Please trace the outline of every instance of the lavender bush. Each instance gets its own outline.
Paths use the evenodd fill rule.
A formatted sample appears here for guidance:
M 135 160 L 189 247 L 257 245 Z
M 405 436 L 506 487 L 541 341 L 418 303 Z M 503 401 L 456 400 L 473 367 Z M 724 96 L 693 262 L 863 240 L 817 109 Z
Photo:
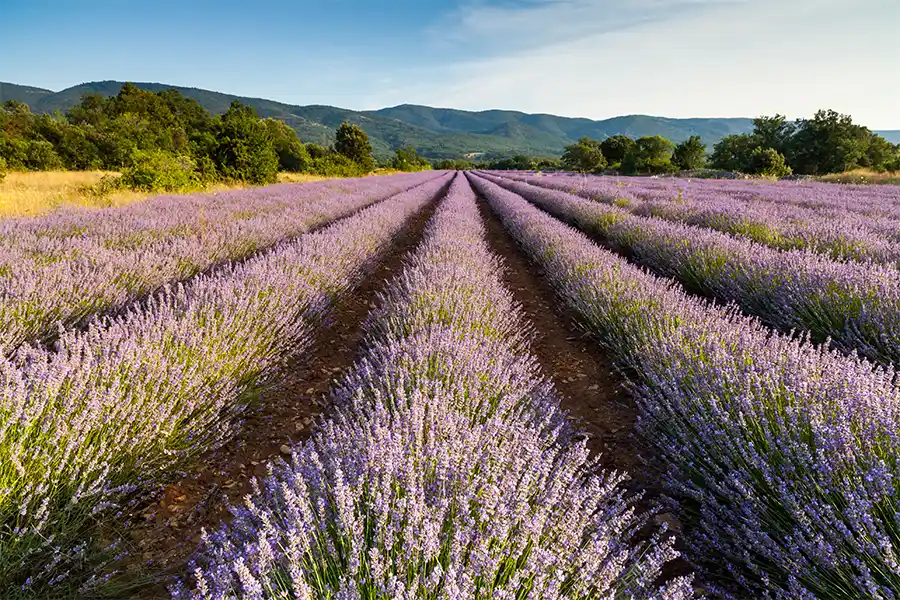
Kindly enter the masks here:
M 63 210 L 39 217 L 0 220 L 0 352 L 8 353 L 24 342 L 53 339 L 59 326 L 75 325 L 98 312 L 116 309 L 167 284 L 196 275 L 218 263 L 245 258 L 255 252 L 410 188 L 436 176 L 432 173 L 319 182 L 299 185 L 281 185 L 209 195 L 159 197 L 125 207 L 100 210 Z
M 769 331 L 752 318 L 692 298 L 671 282 L 655 277 L 593 244 L 582 234 L 535 208 L 521 197 L 486 180 L 473 177 L 473 182 L 586 328 L 614 355 L 621 370 L 629 376 L 642 413 L 640 428 L 667 469 L 665 485 L 680 502 L 691 558 L 705 569 L 715 595 L 732 598 L 823 599 L 858 598 L 896 599 L 900 594 L 900 392 L 894 371 Z
M 840 260 L 869 261 L 896 267 L 900 266 L 900 216 L 865 215 L 848 209 L 847 204 L 866 197 L 861 193 L 842 202 L 809 207 L 796 203 L 810 193 L 820 194 L 822 188 L 799 187 L 789 183 L 759 183 L 746 190 L 723 188 L 719 181 L 658 180 L 646 178 L 615 178 L 562 175 L 536 177 L 513 174 L 508 177 L 536 185 L 569 192 L 621 207 L 639 216 L 655 216 L 666 220 L 705 227 L 748 238 L 765 245 L 781 250 L 806 249 Z M 900 189 L 893 194 L 900 200 Z
M 353 287 L 408 219 L 447 186 L 449 176 L 442 176 L 366 209 L 348 219 L 276 247 L 252 258 L 161 291 L 144 306 L 134 306 L 121 316 L 96 320 L 83 332 L 65 331 L 53 351 L 27 345 L 0 364 L 0 588 L 65 583 L 68 568 L 86 548 L 93 520 L 113 514 L 122 501 L 162 479 L 189 458 L 216 446 L 240 427 L 240 416 L 263 390 L 276 384 L 285 359 L 308 349 L 311 331 L 325 319 L 333 302 Z
M 460 175 L 428 227 L 425 240 L 367 322 L 366 352 L 333 395 L 336 409 L 294 453 L 291 464 L 273 467 L 269 476 L 235 513 L 234 523 L 208 535 L 189 584 L 175 587 L 176 599 L 263 598 L 688 598 L 693 594 L 688 579 L 678 578 L 658 588 L 655 582 L 663 563 L 675 555 L 671 540 L 629 541 L 647 517 L 635 514 L 619 485 L 624 475 L 597 472 L 583 441 L 577 442 L 550 385 L 542 380 L 528 352 L 521 313 L 500 281 L 500 263 L 489 253 L 471 189 Z
M 659 274 L 677 279 L 691 291 L 736 304 L 744 311 L 783 331 L 798 330 L 809 332 L 815 342 L 830 341 L 843 352 L 856 352 L 885 365 L 900 366 L 900 278 L 895 268 L 869 264 L 836 262 L 808 251 L 780 251 L 717 232 L 658 219 L 634 216 L 619 208 L 590 201 L 567 193 L 488 176 L 493 181 L 521 194 L 528 200 L 587 231 L 602 235 L 609 244 L 636 262 L 650 268 Z

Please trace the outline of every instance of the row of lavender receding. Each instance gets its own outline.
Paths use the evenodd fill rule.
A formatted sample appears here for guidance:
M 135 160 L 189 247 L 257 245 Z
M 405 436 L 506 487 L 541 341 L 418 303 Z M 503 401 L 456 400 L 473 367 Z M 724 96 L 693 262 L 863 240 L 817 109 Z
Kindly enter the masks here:
M 900 393 L 893 370 L 766 330 L 756 320 L 694 298 L 669 281 L 654 276 L 590 242 L 586 236 L 539 210 L 519 195 L 477 176 L 473 181 L 582 324 L 610 352 L 628 378 L 641 411 L 639 428 L 663 467 L 665 486 L 679 505 L 690 558 L 704 570 L 712 592 L 727 598 L 898 598 L 900 586 Z
M 120 316 L 94 320 L 84 332 L 65 331 L 53 351 L 26 345 L 0 364 L 0 589 L 39 589 L 47 585 L 69 585 L 70 569 L 92 551 L 97 521 L 117 517 L 126 503 L 163 480 L 200 453 L 216 447 L 240 428 L 241 415 L 268 389 L 278 385 L 286 359 L 308 350 L 312 332 L 326 319 L 335 300 L 351 290 L 412 214 L 434 199 L 450 180 L 445 174 L 315 233 L 307 234 L 248 259 L 159 292 L 144 305 L 134 306 Z
M 789 205 L 816 210 L 850 212 L 870 217 L 900 220 L 900 185 L 848 185 L 803 181 L 741 180 L 709 179 L 690 179 L 667 177 L 603 177 L 602 179 L 615 181 L 628 187 L 634 186 L 634 190 L 645 197 L 658 199 L 682 197 L 687 200 L 699 199 L 705 194 L 721 194 L 745 201 L 761 201 Z M 551 178 L 568 178 L 572 174 L 562 173 L 550 173 Z M 591 184 L 601 178 L 589 177 Z
M 900 267 L 900 219 L 867 216 L 840 208 L 810 208 L 777 200 L 731 195 L 709 184 L 709 180 L 685 181 L 677 191 L 669 187 L 659 188 L 656 180 L 645 178 L 616 179 L 607 177 L 590 177 L 564 174 L 549 176 L 528 176 L 512 174 L 511 178 L 537 185 L 569 192 L 623 208 L 639 216 L 652 216 L 671 221 L 704 227 L 748 238 L 761 244 L 781 250 L 807 249 L 838 260 L 868 261 Z M 770 184 L 780 190 L 788 184 Z
M 174 589 L 176 599 L 375 598 L 489 599 L 506 598 L 619 598 L 677 600 L 692 596 L 690 581 L 681 577 L 657 588 L 661 566 L 675 555 L 671 541 L 657 536 L 642 543 L 632 540 L 635 531 L 646 523 L 647 515 L 637 514 L 620 486 L 623 474 L 596 472 L 583 440 L 577 442 L 550 384 L 543 380 L 527 346 L 527 331 L 521 311 L 501 282 L 501 264 L 489 251 L 471 188 L 460 175 L 428 227 L 424 240 L 368 319 L 364 354 L 333 394 L 334 412 L 318 425 L 311 439 L 295 449 L 291 463 L 278 466 L 236 512 L 235 522 L 207 536 L 190 579 Z
M 244 259 L 257 251 L 355 211 L 434 177 L 433 173 L 419 174 L 275 186 L 217 194 L 181 197 L 163 196 L 122 208 L 98 210 L 62 210 L 41 217 L 0 219 L 0 353 L 10 352 L 23 343 L 54 339 L 59 328 L 79 324 L 97 313 L 117 309 L 169 283 L 189 278 L 221 262 Z
M 603 238 L 610 246 L 659 274 L 677 279 L 690 291 L 738 305 L 742 310 L 783 331 L 798 330 L 809 333 L 817 344 L 829 340 L 845 353 L 857 352 L 884 365 L 900 366 L 900 278 L 895 268 L 871 264 L 838 262 L 809 251 L 780 251 L 716 231 L 650 217 L 635 216 L 620 208 L 588 200 L 572 194 L 487 175 L 493 181 L 516 192 L 553 214 Z

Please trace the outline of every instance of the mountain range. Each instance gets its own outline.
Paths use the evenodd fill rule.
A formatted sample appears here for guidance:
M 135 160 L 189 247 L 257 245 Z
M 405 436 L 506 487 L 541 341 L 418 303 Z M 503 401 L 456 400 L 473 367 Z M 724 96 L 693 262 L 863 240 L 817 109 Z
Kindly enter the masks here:
M 635 137 L 660 135 L 677 142 L 698 134 L 710 147 L 727 134 L 749 133 L 752 129 L 752 120 L 748 118 L 670 118 L 640 115 L 622 116 L 604 120 L 596 120 L 502 110 L 470 111 L 414 105 L 403 105 L 371 111 L 358 111 L 322 105 L 293 105 L 260 98 L 243 97 L 202 89 L 155 83 L 135 83 L 136 87 L 155 92 L 172 88 L 197 101 L 212 114 L 222 114 L 235 99 L 255 108 L 260 116 L 280 119 L 293 127 L 304 142 L 331 143 L 337 126 L 346 119 L 358 124 L 368 133 L 376 156 L 386 156 L 398 147 L 413 146 L 422 155 L 431 158 L 457 158 L 480 153 L 488 157 L 503 157 L 518 154 L 553 156 L 561 154 L 565 146 L 584 136 L 600 139 L 619 134 Z M 78 103 L 85 93 L 95 93 L 108 96 L 116 95 L 124 82 L 101 81 L 80 84 L 57 92 L 40 88 L 0 82 L 0 101 L 17 100 L 28 104 L 33 112 L 50 113 L 58 110 L 64 112 Z M 889 141 L 900 144 L 900 131 L 879 131 Z

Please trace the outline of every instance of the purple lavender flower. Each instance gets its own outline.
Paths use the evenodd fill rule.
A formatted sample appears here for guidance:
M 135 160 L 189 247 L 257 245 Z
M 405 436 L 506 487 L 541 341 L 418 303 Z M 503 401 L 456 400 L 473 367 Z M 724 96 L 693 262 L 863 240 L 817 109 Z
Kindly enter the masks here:
M 335 411 L 318 425 L 311 440 L 296 448 L 290 465 L 278 466 L 235 513 L 234 523 L 208 534 L 189 581 L 176 586 L 172 595 L 179 599 L 244 598 L 655 598 L 675 600 L 693 595 L 689 580 L 681 577 L 657 588 L 661 565 L 675 556 L 671 540 L 657 536 L 642 544 L 631 540 L 648 516 L 636 514 L 620 485 L 624 474 L 596 472 L 583 440 L 578 443 L 550 385 L 542 380 L 529 353 L 519 308 L 501 284 L 499 261 L 489 253 L 471 189 L 460 175 L 428 227 L 426 238 L 368 320 L 365 353 L 334 393 Z

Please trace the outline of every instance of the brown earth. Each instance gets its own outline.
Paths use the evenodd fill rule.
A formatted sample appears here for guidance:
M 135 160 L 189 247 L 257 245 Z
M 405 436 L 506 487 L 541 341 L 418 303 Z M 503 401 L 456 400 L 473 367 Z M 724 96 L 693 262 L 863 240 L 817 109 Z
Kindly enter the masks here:
M 124 587 L 145 587 L 129 597 L 148 598 L 168 598 L 165 581 L 184 574 L 188 559 L 200 542 L 203 529 L 211 530 L 230 519 L 229 505 L 237 504 L 251 489 L 251 480 L 266 476 L 268 465 L 289 453 L 289 447 L 308 438 L 316 418 L 327 408 L 329 390 L 355 361 L 364 335 L 363 324 L 369 310 L 375 306 L 377 295 L 401 269 L 404 259 L 417 245 L 438 201 L 433 201 L 410 220 L 404 229 L 392 242 L 392 246 L 359 286 L 345 295 L 333 310 L 333 325 L 319 331 L 310 347 L 313 351 L 295 361 L 287 370 L 283 385 L 263 398 L 258 409 L 246 417 L 238 436 L 223 447 L 200 458 L 184 477 L 165 488 L 155 501 L 143 507 L 136 516 L 138 523 L 128 528 L 126 544 L 130 554 L 124 565 L 117 565 L 123 572 Z
M 637 417 L 636 408 L 624 388 L 624 380 L 614 369 L 612 362 L 602 349 L 573 322 L 550 285 L 541 277 L 539 268 L 528 260 L 527 256 L 506 231 L 502 223 L 484 200 L 480 198 L 479 207 L 485 223 L 489 245 L 492 252 L 501 257 L 505 265 L 504 282 L 536 331 L 530 349 L 560 393 L 564 407 L 581 430 L 588 435 L 588 445 L 593 454 L 599 454 L 602 467 L 625 471 L 639 479 L 642 468 L 639 456 L 643 448 L 634 434 Z
M 531 344 L 531 351 L 560 394 L 563 408 L 568 411 L 571 419 L 587 436 L 587 442 L 592 455 L 598 455 L 601 468 L 627 472 L 631 479 L 625 484 L 631 493 L 643 493 L 636 507 L 640 510 L 652 510 L 658 504 L 663 491 L 659 473 L 654 469 L 652 447 L 636 433 L 638 409 L 625 388 L 625 379 L 614 369 L 612 361 L 597 342 L 579 328 L 542 274 L 540 267 L 531 262 L 484 199 L 479 199 L 479 208 L 485 223 L 487 238 L 491 251 L 502 258 L 505 265 L 504 283 L 523 308 L 525 316 L 533 326 L 535 334 Z M 641 532 L 641 537 L 648 536 L 664 521 L 676 535 L 682 526 L 676 515 L 664 512 L 653 517 L 652 526 Z M 678 560 L 666 565 L 661 579 L 690 574 L 692 570 L 686 562 Z

